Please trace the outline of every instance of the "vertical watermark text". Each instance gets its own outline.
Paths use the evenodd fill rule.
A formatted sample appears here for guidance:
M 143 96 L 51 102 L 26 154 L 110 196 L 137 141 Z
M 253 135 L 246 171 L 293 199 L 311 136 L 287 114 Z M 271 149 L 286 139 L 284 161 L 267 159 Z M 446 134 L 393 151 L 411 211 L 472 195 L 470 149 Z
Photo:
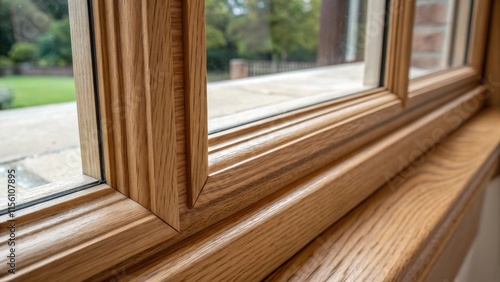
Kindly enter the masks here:
M 7 206 L 9 220 L 8 218 L 7 222 L 8 224 L 7 229 L 9 229 L 7 242 L 8 248 L 7 262 L 8 268 L 8 272 L 12 274 L 16 274 L 16 225 L 17 221 L 15 213 L 16 213 L 16 171 L 13 169 L 7 171 Z

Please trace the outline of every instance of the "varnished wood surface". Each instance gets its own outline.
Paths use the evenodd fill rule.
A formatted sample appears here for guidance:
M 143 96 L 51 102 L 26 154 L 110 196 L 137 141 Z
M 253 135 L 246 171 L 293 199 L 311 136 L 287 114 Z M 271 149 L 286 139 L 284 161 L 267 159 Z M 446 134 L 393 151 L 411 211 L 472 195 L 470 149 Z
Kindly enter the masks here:
M 188 229 L 199 228 L 210 221 L 215 222 L 264 197 L 297 179 L 342 156 L 342 154 L 325 154 L 334 148 L 347 154 L 353 148 L 347 138 L 371 131 L 378 125 L 385 124 L 410 113 L 394 100 L 395 95 L 371 93 L 372 96 L 360 97 L 357 104 L 355 100 L 346 100 L 346 104 L 332 104 L 330 112 L 320 106 L 311 108 L 323 111 L 320 115 L 306 119 L 299 113 L 281 116 L 269 122 L 264 121 L 257 126 L 250 126 L 251 130 L 245 132 L 238 129 L 234 130 L 242 134 L 228 132 L 234 139 L 224 137 L 224 133 L 216 136 L 217 141 L 210 141 L 209 156 L 209 177 L 193 209 L 187 211 L 181 206 L 181 217 L 189 224 Z M 426 103 L 435 103 L 437 97 L 458 97 L 462 92 L 478 85 L 475 71 L 468 66 L 444 72 L 438 77 L 428 77 L 417 82 L 410 88 L 408 103 L 410 110 L 421 107 Z M 289 117 L 297 114 L 297 122 Z M 365 144 L 374 139 L 363 139 Z
M 94 72 L 92 64 L 91 45 L 91 39 L 89 27 L 89 15 L 86 1 L 70 0 L 68 6 L 70 23 L 73 64 L 77 105 L 78 120 L 82 166 L 82 170 L 83 174 L 97 179 L 105 178 L 101 173 L 101 167 L 99 138 L 96 102 L 96 89 L 94 89 Z
M 174 105 L 174 86 L 172 48 L 171 42 L 172 40 L 171 29 L 157 29 L 158 26 L 171 27 L 171 19 L 170 2 L 163 0 L 145 1 L 142 6 L 143 12 L 147 17 L 143 26 L 144 42 L 146 103 L 147 111 L 147 124 L 149 177 L 151 188 L 150 202 L 152 212 L 160 217 L 176 229 L 180 230 L 179 213 L 179 203 L 177 186 L 175 118 Z
M 460 99 L 453 104 L 442 108 L 375 143 L 287 187 L 247 209 L 202 232 L 170 251 L 162 252 L 131 268 L 122 279 L 182 280 L 248 280 L 262 279 L 321 232 L 368 196 L 412 161 L 426 151 L 433 143 L 427 143 L 427 139 L 433 140 L 434 144 L 440 142 L 452 130 L 456 129 L 458 119 L 466 122 L 467 116 L 472 115 L 483 104 L 476 102 L 476 110 L 470 109 L 469 115 L 463 115 L 463 103 L 471 98 L 480 99 L 482 91 L 476 91 Z M 435 134 L 436 127 L 444 130 L 439 134 Z M 392 161 L 394 156 L 400 156 L 397 162 Z
M 293 146 L 280 144 L 279 142 L 264 142 L 268 140 L 280 139 L 273 131 L 263 136 L 255 136 L 245 144 L 240 144 L 219 153 L 224 157 L 221 162 L 216 153 L 206 154 L 209 150 L 206 140 L 206 57 L 204 30 L 204 19 L 203 0 L 196 1 L 183 1 L 182 6 L 184 21 L 183 25 L 184 61 L 186 107 L 183 114 L 186 119 L 187 176 L 188 184 L 187 193 L 189 206 L 202 206 L 215 199 L 222 198 L 231 193 L 241 190 L 245 187 L 254 186 L 248 190 L 258 189 L 260 184 L 254 182 L 263 179 L 261 176 L 248 175 L 254 168 L 259 168 L 271 175 L 277 174 L 285 168 L 293 165 L 287 156 L 291 153 L 284 150 L 276 151 L 285 147 L 288 151 L 298 152 L 302 151 Z M 393 1 L 389 10 L 390 25 L 389 26 L 387 58 L 387 73 L 382 87 L 378 93 L 388 92 L 387 99 L 398 97 L 402 104 L 406 104 L 411 41 L 414 1 Z M 317 147 L 319 153 L 326 146 L 334 146 L 334 143 L 325 142 L 330 136 L 331 132 L 327 133 L 320 130 L 310 134 L 307 130 L 295 130 L 301 137 L 296 137 L 289 128 L 288 134 L 290 142 L 301 141 L 302 146 L 307 143 L 309 148 Z M 388 112 L 383 110 L 393 111 L 392 116 L 398 108 L 394 103 L 381 108 L 377 102 L 364 104 L 356 110 L 347 109 L 353 118 L 364 105 L 363 111 L 373 113 L 365 116 L 368 120 L 380 123 L 388 118 Z M 262 143 L 273 146 L 264 153 L 264 158 L 253 158 L 261 154 L 253 148 Z M 242 184 L 237 180 L 228 185 L 226 180 L 238 175 L 247 181 L 254 181 L 253 184 Z M 267 128 L 270 124 L 280 126 L 281 117 L 269 120 L 260 125 Z M 326 118 L 314 121 L 315 125 L 331 124 L 335 122 Z M 353 124 L 345 127 L 361 130 L 363 122 L 358 120 Z M 299 139 L 313 135 L 320 136 L 323 141 L 313 142 L 312 137 L 308 141 Z M 304 156 L 294 156 L 294 159 L 304 159 Z M 221 164 L 226 166 L 221 168 L 215 164 Z M 201 103 L 205 103 L 202 108 L 198 108 Z M 302 124 L 302 128 L 307 129 L 306 124 Z M 227 192 L 220 191 L 222 186 Z M 247 151 L 252 157 L 245 155 Z M 306 155 L 314 154 L 309 151 Z M 265 167 L 260 166 L 265 163 Z
M 408 85 L 411 56 L 411 46 L 413 31 L 413 20 L 414 16 L 415 0 L 406 1 L 406 0 L 390 1 L 389 17 L 389 34 L 386 51 L 388 61 L 384 67 L 386 71 L 385 76 L 385 82 L 389 91 L 396 94 L 402 101 L 405 106 L 408 101 Z
M 296 112 L 263 122 L 252 128 L 245 137 L 238 136 L 238 129 L 218 138 L 223 144 L 214 141 L 214 151 L 231 150 L 231 146 L 247 142 L 249 146 L 225 156 L 239 160 L 234 163 L 228 162 L 212 173 L 222 175 L 226 185 L 206 203 L 189 208 L 195 199 L 188 194 L 194 191 L 186 185 L 191 164 L 198 165 L 191 160 L 206 151 L 192 151 L 190 147 L 205 147 L 206 134 L 190 133 L 194 107 L 203 107 L 203 103 L 193 102 L 190 109 L 187 87 L 189 83 L 186 56 L 192 56 L 185 43 L 190 34 L 185 34 L 186 8 L 195 2 L 176 0 L 160 3 L 159 10 L 151 8 L 154 1 L 94 0 L 94 17 L 104 132 L 103 136 L 107 178 L 111 186 L 152 210 L 154 195 L 157 191 L 152 177 L 162 172 L 175 177 L 173 170 L 177 169 L 177 207 L 171 201 L 163 207 L 179 213 L 181 223 L 169 222 L 171 228 L 152 215 L 122 199 L 112 206 L 117 215 L 111 212 L 105 204 L 95 211 L 85 210 L 87 205 L 70 201 L 46 208 L 37 215 L 42 219 L 53 210 L 63 209 L 60 218 L 65 222 L 52 221 L 37 239 L 65 237 L 64 245 L 51 251 L 52 258 L 37 256 L 22 275 L 28 275 L 44 266 L 55 267 L 47 273 L 38 273 L 40 279 L 75 264 L 82 266 L 74 271 L 83 277 L 104 278 L 117 277 L 214 279 L 230 278 L 236 275 L 242 278 L 263 278 L 325 229 L 366 198 L 377 188 L 434 144 L 423 141 L 434 136 L 434 128 L 444 129 L 433 141 L 437 143 L 481 109 L 484 100 L 482 88 L 467 92 L 480 83 L 475 79 L 476 71 L 470 71 L 468 67 L 443 72 L 442 76 L 419 80 L 418 95 L 409 94 L 409 109 L 402 110 L 401 103 L 383 87 L 374 92 L 342 100 L 350 102 L 348 110 L 338 104 L 318 105 L 307 109 L 311 115 L 300 115 L 300 122 L 292 117 Z M 248 164 L 258 158 L 239 158 L 237 154 L 251 155 L 253 147 L 268 146 L 257 155 L 275 156 L 275 152 L 308 139 L 323 138 L 324 143 L 302 143 L 313 158 L 296 159 L 295 150 L 290 154 L 282 154 L 276 171 L 251 180 L 247 185 L 235 186 L 229 179 L 235 175 L 233 168 L 239 165 L 248 166 L 247 177 L 267 163 L 267 158 Z M 155 90 L 150 71 L 154 65 L 163 70 L 169 70 L 168 62 L 172 62 L 173 80 L 173 94 L 167 80 Z M 294 137 L 273 147 L 261 140 L 270 140 L 277 131 L 292 126 L 302 130 L 294 132 Z M 175 108 L 175 127 L 168 121 L 157 125 L 147 124 L 154 119 L 168 119 L 170 110 L 160 113 L 154 102 L 165 103 Z M 349 131 L 352 135 L 336 144 L 320 135 L 334 128 L 340 132 Z M 78 232 L 69 235 L 64 228 L 71 228 L 70 223 L 87 227 L 89 234 L 96 235 L 98 242 L 92 241 Z M 112 251 L 95 266 L 89 258 L 96 247 Z M 314 124 L 312 118 L 326 126 L 311 133 L 298 123 Z M 152 230 L 151 241 L 136 241 L 142 227 Z M 121 226 L 108 220 L 135 212 L 134 223 L 116 219 Z M 90 217 L 96 225 L 103 222 L 105 230 L 97 231 L 86 222 Z M 208 170 L 208 158 L 201 157 L 201 175 Z M 29 222 L 34 229 L 42 230 L 43 222 Z M 153 58 L 151 54 L 169 55 L 170 49 L 172 58 Z M 174 153 L 176 168 L 172 168 L 168 155 Z M 163 179 L 162 188 L 172 184 L 171 179 Z M 154 165 L 166 160 L 164 171 Z M 196 144 L 190 142 L 196 134 L 202 137 Z M 365 129 L 363 121 L 377 120 Z M 405 161 L 394 160 L 393 155 L 402 155 Z M 161 230 L 167 230 L 168 236 L 159 238 Z M 73 211 L 77 214 L 72 218 L 63 217 Z M 29 251 L 41 252 L 31 244 Z M 168 192 L 156 199 L 175 194 Z M 175 134 L 175 146 L 169 144 Z M 315 146 L 329 148 L 315 151 Z M 168 134 L 157 132 L 162 127 Z M 151 33 L 161 31 L 162 37 Z M 272 185 L 260 189 L 266 182 Z M 62 248 L 71 245 L 70 252 Z M 161 11 L 158 19 L 153 14 Z M 208 194 L 217 192 L 203 189 Z M 283 127 L 282 120 L 290 122 Z M 169 13 L 171 26 L 167 26 Z
M 104 140 L 107 180 L 111 186 L 153 212 L 176 230 L 180 230 L 179 213 L 179 201 L 177 185 L 176 134 L 174 95 L 174 72 L 172 52 L 171 13 L 169 1 L 94 1 L 97 55 L 100 79 L 99 84 L 102 108 Z M 156 29 L 159 25 L 164 29 Z
M 181 210 L 181 224 L 184 230 L 189 233 L 201 230 L 210 223 L 214 223 L 247 206 L 261 199 L 284 186 L 305 176 L 318 168 L 344 156 L 353 150 L 395 129 L 391 124 L 398 124 L 402 126 L 433 108 L 427 108 L 420 105 L 419 114 L 409 111 L 401 116 L 401 104 L 395 100 L 390 101 L 390 97 L 381 95 L 378 99 L 366 100 L 368 105 L 358 104 L 337 110 L 298 124 L 283 128 L 276 132 L 270 132 L 256 138 L 249 137 L 244 143 L 234 144 L 240 150 L 231 151 L 232 145 L 214 153 L 221 156 L 220 161 L 223 169 L 212 172 L 193 210 Z M 464 92 L 455 91 L 450 93 L 443 93 L 432 100 L 436 105 L 440 99 L 450 96 L 455 98 Z M 373 103 L 380 103 L 376 110 L 367 110 Z M 239 155 L 244 155 L 247 159 L 241 157 L 240 162 L 232 163 L 232 158 L 237 159 Z M 380 127 L 375 126 L 385 121 L 384 126 Z M 305 132 L 310 134 L 301 135 Z
M 422 104 L 432 102 L 439 96 L 443 96 L 443 93 L 450 93 L 451 95 L 456 94 L 465 89 L 470 89 L 471 85 L 474 86 L 478 84 L 478 72 L 468 65 L 464 67 L 459 67 L 436 73 L 431 76 L 425 76 L 411 80 L 409 86 L 409 107 L 412 108 L 421 106 Z
M 406 169 L 366 202 L 330 228 L 269 277 L 268 281 L 301 280 L 324 281 L 329 279 L 355 281 L 367 280 L 378 281 L 423 278 L 418 271 L 409 272 L 415 276 L 407 277 L 409 270 L 416 265 L 422 266 L 422 261 L 418 261 L 420 252 L 426 248 L 439 229 L 461 221 L 460 214 L 476 201 L 478 195 L 498 164 L 500 137 L 500 116 L 498 112 L 488 112 L 475 118 L 433 150 L 415 164 Z M 455 248 L 463 248 L 455 244 Z
M 456 224 L 450 228 L 447 226 L 442 227 L 444 233 L 448 232 L 443 236 L 435 236 L 428 246 L 435 247 L 428 252 L 431 253 L 430 258 L 427 257 L 424 249 L 424 257 L 419 257 L 418 260 L 425 264 L 419 276 L 430 282 L 435 281 L 453 281 L 460 270 L 462 266 L 466 256 L 470 250 L 478 231 L 484 199 L 484 193 L 483 188 L 487 185 L 491 178 L 486 177 L 484 183 L 480 183 L 478 199 L 471 202 L 469 209 L 465 208 L 461 215 L 455 222 Z
M 488 36 L 488 30 L 490 23 L 490 19 L 492 3 L 497 0 L 491 1 L 485 0 L 481 1 L 479 0 L 474 2 L 473 8 L 474 10 L 471 29 L 470 40 L 468 63 L 475 69 L 479 76 L 483 74 L 484 63 L 485 61 L 486 47 Z
M 16 212 L 17 226 L 16 232 L 17 242 L 18 268 L 15 275 L 9 274 L 5 263 L 0 266 L 0 280 L 8 279 L 14 281 L 77 281 L 86 279 L 104 270 L 110 266 L 125 260 L 177 234 L 175 230 L 171 228 L 150 212 L 105 184 L 24 209 Z M 9 246 L 6 241 L 9 237 L 7 228 L 9 224 L 7 215 L 2 215 L 0 225 L 1 245 L 0 250 L 7 255 Z
M 183 0 L 183 26 L 184 66 L 185 78 L 184 85 L 186 104 L 185 110 L 186 122 L 186 131 L 188 178 L 188 205 L 193 206 L 205 184 L 208 177 L 208 124 L 206 62 L 205 7 L 205 0 Z

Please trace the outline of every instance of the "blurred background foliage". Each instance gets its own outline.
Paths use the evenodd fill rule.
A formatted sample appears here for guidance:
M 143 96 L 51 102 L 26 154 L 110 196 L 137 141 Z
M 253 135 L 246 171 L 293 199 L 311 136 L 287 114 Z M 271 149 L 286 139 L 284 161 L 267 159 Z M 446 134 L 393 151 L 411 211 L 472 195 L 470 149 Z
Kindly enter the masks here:
M 257 60 L 288 61 L 316 61 L 321 0 L 206 0 L 207 65 L 209 71 L 227 71 L 229 59 L 238 58 Z
M 67 0 L 0 0 L 0 66 L 8 64 L 9 60 L 15 63 L 31 63 L 43 66 L 60 66 L 71 65 L 72 61 L 71 56 L 71 45 L 68 15 L 68 7 Z

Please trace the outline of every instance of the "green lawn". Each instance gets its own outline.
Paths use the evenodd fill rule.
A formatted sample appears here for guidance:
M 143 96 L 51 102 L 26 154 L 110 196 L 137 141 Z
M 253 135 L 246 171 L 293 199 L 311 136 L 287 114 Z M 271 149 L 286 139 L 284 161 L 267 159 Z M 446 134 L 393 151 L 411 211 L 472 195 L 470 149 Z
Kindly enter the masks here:
M 50 104 L 63 102 L 74 101 L 75 99 L 75 89 L 73 77 L 62 77 L 40 76 L 7 76 L 5 77 L 0 77 L 0 85 L 5 85 L 14 91 L 14 95 L 13 108 Z

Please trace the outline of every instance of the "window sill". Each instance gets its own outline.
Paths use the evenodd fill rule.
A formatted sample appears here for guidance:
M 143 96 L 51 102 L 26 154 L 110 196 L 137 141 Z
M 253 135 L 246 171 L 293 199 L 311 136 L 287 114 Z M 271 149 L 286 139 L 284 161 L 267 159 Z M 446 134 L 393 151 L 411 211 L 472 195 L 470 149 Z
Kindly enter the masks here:
M 330 227 L 269 277 L 267 281 L 282 281 L 298 277 L 302 280 L 322 281 L 331 279 L 336 280 L 375 280 L 382 281 L 409 280 L 452 281 L 475 235 L 482 202 L 483 189 L 497 170 L 500 147 L 500 132 L 497 127 L 500 117 L 496 112 L 485 113 L 474 119 L 415 165 L 409 167 L 378 192 L 340 221 Z
M 457 128 L 455 122 L 458 118 L 464 122 L 476 111 L 469 112 L 470 116 L 463 116 L 463 103 L 470 100 L 462 99 L 444 107 L 333 164 L 327 166 L 303 179 L 292 184 L 265 199 L 203 231 L 190 239 L 184 241 L 173 250 L 165 248 L 154 256 L 127 268 L 127 274 L 122 278 L 161 280 L 254 280 L 263 279 L 317 236 L 374 192 L 396 173 L 414 162 L 429 149 L 429 139 L 431 144 L 440 143 L 449 133 Z M 499 132 L 496 124 L 499 119 L 498 114 L 490 112 L 474 119 L 444 142 L 431 156 L 437 155 L 441 151 L 461 152 L 463 146 L 473 146 L 482 150 L 475 151 L 473 156 L 466 155 L 467 170 L 458 169 L 460 176 L 456 192 L 462 191 L 460 183 L 468 184 L 473 179 L 479 177 L 477 173 L 488 169 L 491 161 L 498 157 Z M 440 133 L 441 139 L 436 139 L 436 129 L 441 129 Z M 469 199 L 469 196 L 462 195 L 454 200 Z M 463 161 L 464 154 L 460 153 L 458 157 Z M 454 201 L 460 206 L 466 203 Z M 484 137 L 480 139 L 476 138 L 477 134 Z M 400 156 L 395 162 L 394 156 Z
M 18 264 L 16 274 L 7 273 L 7 264 L 2 264 L 0 278 L 21 281 L 50 281 L 56 277 L 60 280 L 72 281 L 76 278 L 83 280 L 99 273 L 111 266 L 126 260 L 151 247 L 176 235 L 176 231 L 147 210 L 106 185 L 100 185 L 14 212 L 16 213 L 17 227 L 16 237 L 20 242 L 16 250 Z M 0 251 L 5 254 L 9 253 L 6 238 L 9 238 L 7 226 L 10 224 L 8 216 L 3 214 L 0 234 L 2 241 Z

